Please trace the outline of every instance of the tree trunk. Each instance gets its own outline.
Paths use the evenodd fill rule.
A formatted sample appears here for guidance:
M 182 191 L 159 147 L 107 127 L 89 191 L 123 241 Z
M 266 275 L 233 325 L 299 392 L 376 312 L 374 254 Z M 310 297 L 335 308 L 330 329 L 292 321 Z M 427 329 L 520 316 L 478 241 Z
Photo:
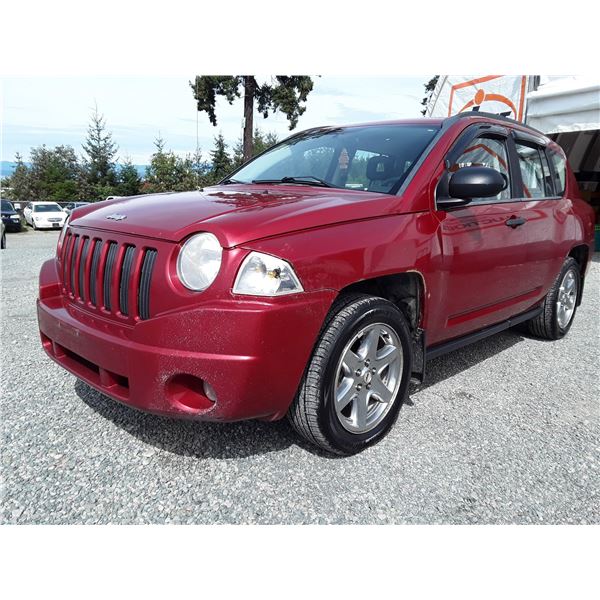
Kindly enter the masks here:
M 254 76 L 244 76 L 244 122 L 243 145 L 243 158 L 244 162 L 248 161 L 252 156 L 253 152 L 253 112 L 254 98 L 256 82 Z

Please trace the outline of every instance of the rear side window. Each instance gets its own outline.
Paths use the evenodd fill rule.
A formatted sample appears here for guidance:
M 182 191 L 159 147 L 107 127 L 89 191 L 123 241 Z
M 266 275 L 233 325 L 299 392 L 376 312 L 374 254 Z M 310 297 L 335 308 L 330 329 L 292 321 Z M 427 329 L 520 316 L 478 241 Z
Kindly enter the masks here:
M 493 168 L 498 171 L 506 177 L 508 183 L 507 187 L 494 198 L 474 199 L 474 201 L 479 200 L 483 202 L 488 202 L 508 200 L 511 196 L 510 187 L 510 180 L 506 142 L 500 139 L 479 137 L 474 140 L 462 153 L 450 168 L 450 172 L 454 172 L 461 168 L 472 166 L 481 166 Z
M 555 192 L 557 196 L 563 196 L 565 191 L 566 171 L 566 162 L 563 156 L 557 152 L 551 149 L 548 149 L 548 155 L 552 164 L 553 170 Z
M 552 192 L 544 172 L 544 167 L 540 150 L 536 145 L 526 145 L 517 141 L 515 144 L 518 157 L 520 170 L 523 184 L 523 197 L 528 198 L 542 198 L 551 196 Z

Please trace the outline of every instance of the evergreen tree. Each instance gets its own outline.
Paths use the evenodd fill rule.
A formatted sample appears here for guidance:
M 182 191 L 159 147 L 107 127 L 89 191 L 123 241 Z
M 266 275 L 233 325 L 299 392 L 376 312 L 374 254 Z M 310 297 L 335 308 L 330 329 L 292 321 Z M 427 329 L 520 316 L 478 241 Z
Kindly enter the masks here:
M 30 170 L 24 163 L 21 156 L 18 152 L 15 157 L 16 166 L 11 176 L 7 178 L 3 184 L 3 186 L 11 188 L 10 191 L 10 199 L 21 202 L 27 202 L 34 199 L 32 185 L 32 179 Z
M 130 158 L 126 158 L 118 173 L 118 194 L 122 196 L 131 196 L 139 194 L 141 189 L 142 181 L 135 166 L 133 164 Z
M 96 107 L 91 115 L 86 141 L 83 145 L 84 159 L 81 184 L 83 195 L 90 199 L 101 200 L 107 195 L 114 193 L 117 182 L 116 161 L 117 145 L 113 142 L 112 135 L 106 128 L 105 120 Z
M 253 123 L 254 103 L 257 103 L 258 112 L 266 119 L 270 112 L 282 111 L 287 116 L 291 129 L 295 128 L 299 118 L 306 110 L 304 104 L 313 88 L 313 80 L 307 76 L 276 76 L 270 84 L 266 83 L 259 85 L 254 76 L 245 75 L 235 76 L 196 76 L 195 81 L 190 83 L 197 106 L 198 111 L 206 112 L 211 123 L 216 127 L 217 121 L 215 110 L 217 96 L 222 96 L 231 104 L 244 93 L 244 113 L 243 158 L 245 162 L 253 156 Z
M 205 182 L 206 169 L 201 160 L 201 154 L 199 150 L 192 155 L 188 154 L 183 158 L 176 155 L 170 150 L 166 150 L 165 140 L 160 135 L 155 141 L 156 150 L 152 156 L 146 171 L 146 179 L 141 190 L 146 193 L 155 193 L 169 191 L 187 191 L 200 188 Z
M 31 164 L 29 174 L 31 194 L 35 200 L 50 201 L 71 201 L 78 199 L 78 185 L 79 165 L 74 149 L 70 146 L 58 146 L 53 149 L 49 149 L 44 145 L 30 150 Z
M 222 179 L 232 171 L 232 162 L 227 150 L 227 146 L 224 140 L 222 133 L 218 133 L 220 134 L 214 138 L 215 144 L 215 148 L 210 153 L 212 161 L 212 169 L 210 175 L 211 182 L 215 183 Z
M 423 109 L 421 112 L 422 116 L 426 114 L 427 106 L 428 103 L 438 82 L 440 76 L 438 75 L 433 76 L 428 82 L 424 84 L 425 91 L 425 95 L 420 104 L 425 107 Z
M 177 171 L 179 180 L 177 184 L 177 190 L 184 191 L 198 189 L 207 183 L 207 169 L 205 164 L 202 160 L 201 152 L 199 148 L 194 154 L 188 154 L 182 158 L 178 157 L 177 162 Z
M 177 169 L 177 159 L 172 151 L 165 151 L 166 142 L 160 135 L 154 142 L 156 150 L 151 157 L 150 164 L 146 170 L 146 184 L 143 190 L 157 193 L 155 192 L 175 191 L 178 182 Z

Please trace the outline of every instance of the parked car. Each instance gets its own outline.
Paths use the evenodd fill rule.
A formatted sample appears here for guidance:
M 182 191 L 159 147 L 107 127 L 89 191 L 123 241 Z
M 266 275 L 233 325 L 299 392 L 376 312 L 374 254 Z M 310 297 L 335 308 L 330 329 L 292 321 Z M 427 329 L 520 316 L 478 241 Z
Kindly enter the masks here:
M 11 232 L 17 232 L 21 230 L 21 219 L 19 214 L 14 208 L 13 204 L 9 201 L 3 199 L 0 201 L 1 207 L 1 219 L 6 231 Z
M 1 222 L 0 220 L 1 225 L 0 226 L 0 249 L 5 249 L 6 247 L 6 227 L 3 220 Z
M 542 134 L 511 120 L 476 112 L 441 120 L 427 119 L 312 129 L 292 136 L 246 164 L 214 188 L 177 194 L 117 200 L 81 209 L 59 238 L 56 257 L 42 265 L 38 312 L 43 347 L 52 359 L 99 391 L 129 406 L 165 415 L 222 421 L 257 418 L 272 421 L 288 415 L 294 428 L 309 441 L 332 453 L 352 454 L 381 439 L 393 424 L 413 378 L 423 381 L 429 359 L 520 323 L 534 335 L 555 341 L 568 333 L 581 299 L 593 242 L 593 211 L 579 196 L 577 184 L 560 147 Z
M 32 226 L 34 230 L 43 228 L 58 229 L 62 228 L 67 218 L 67 213 L 63 211 L 59 204 L 55 202 L 29 202 L 25 207 L 23 212 L 26 223 Z
M 63 208 L 63 209 L 67 214 L 71 214 L 72 210 L 83 206 L 87 206 L 91 203 L 89 202 L 68 202 Z

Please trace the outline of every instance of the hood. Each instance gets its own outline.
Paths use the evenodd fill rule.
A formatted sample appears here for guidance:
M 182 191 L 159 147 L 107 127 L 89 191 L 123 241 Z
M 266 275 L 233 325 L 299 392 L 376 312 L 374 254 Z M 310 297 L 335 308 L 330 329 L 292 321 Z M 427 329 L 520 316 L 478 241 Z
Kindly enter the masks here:
M 178 242 L 191 233 L 205 231 L 214 233 L 224 247 L 232 247 L 254 240 L 346 221 L 358 220 L 385 214 L 399 201 L 399 197 L 359 191 L 292 185 L 227 185 L 208 188 L 200 192 L 170 193 L 122 198 L 76 209 L 72 212 L 71 223 L 76 226 L 126 233 Z
M 9 216 L 18 215 L 17 211 L 10 209 L 6 210 L 2 209 L 0 212 L 2 217 Z

